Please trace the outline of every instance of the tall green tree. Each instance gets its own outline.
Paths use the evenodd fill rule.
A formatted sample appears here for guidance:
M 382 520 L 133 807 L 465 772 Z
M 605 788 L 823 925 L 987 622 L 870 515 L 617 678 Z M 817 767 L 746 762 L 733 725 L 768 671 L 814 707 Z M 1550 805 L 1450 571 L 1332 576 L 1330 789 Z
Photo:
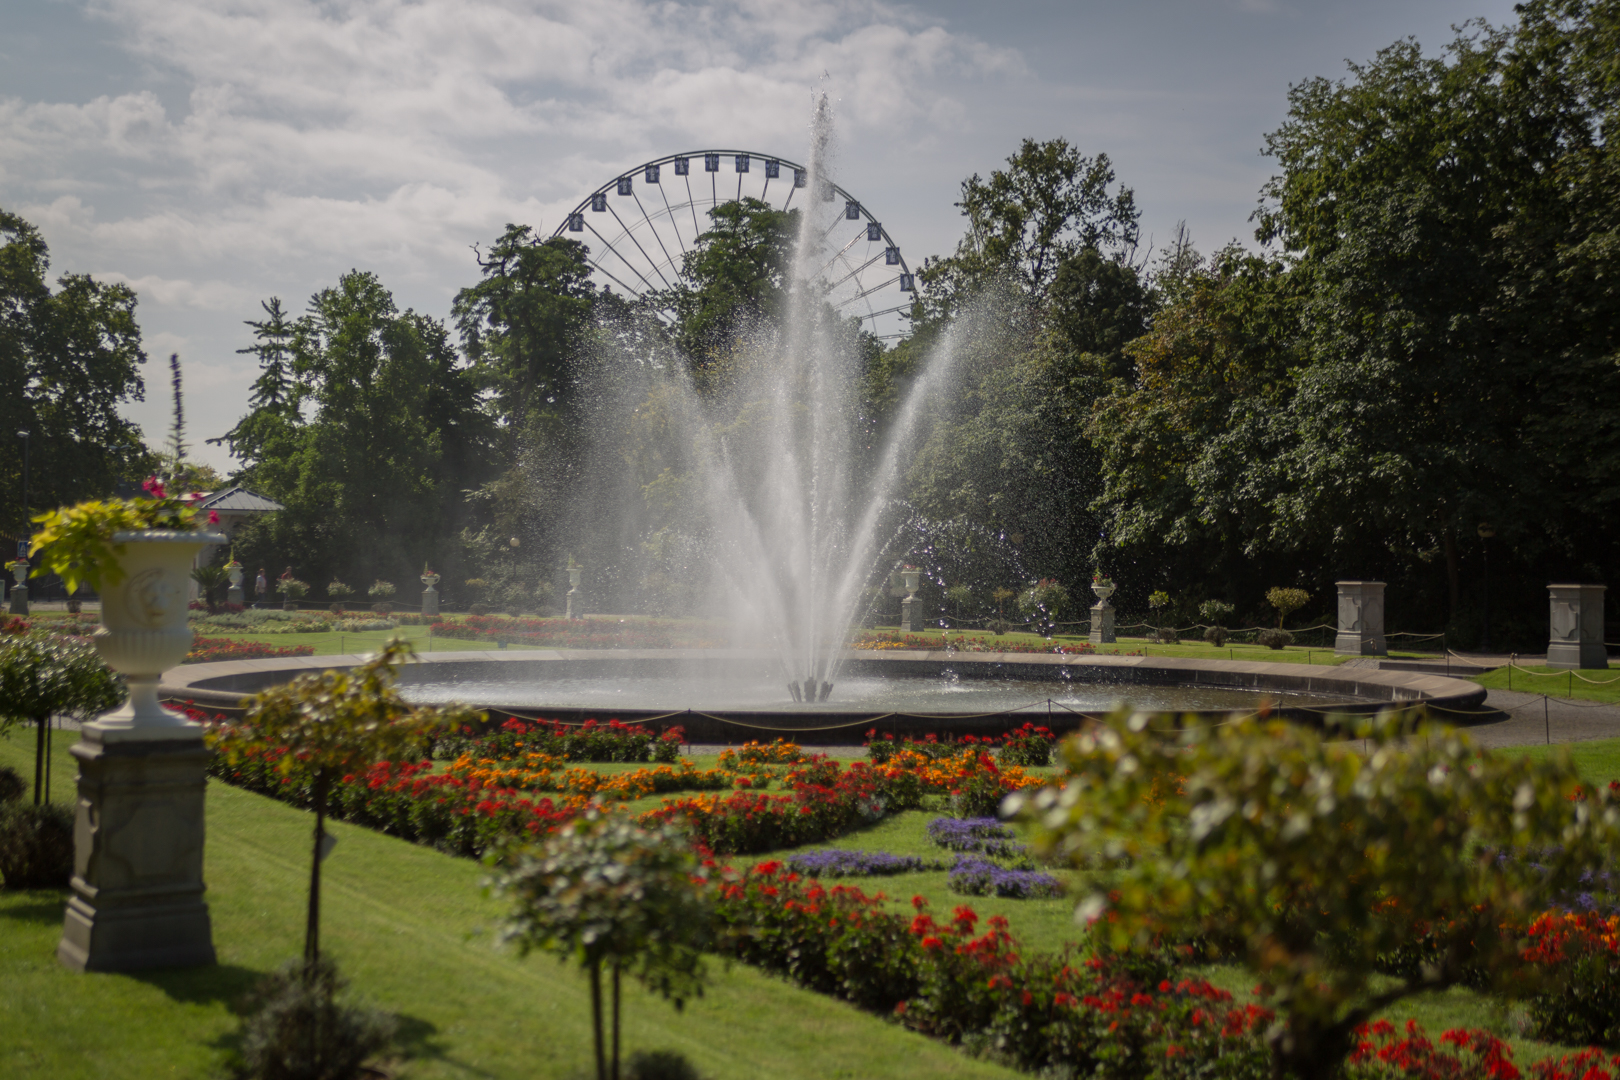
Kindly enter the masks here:
M 924 322 L 946 317 L 998 276 L 1007 276 L 1038 301 L 1043 300 L 1061 264 L 1088 249 L 1120 255 L 1134 248 L 1139 238 L 1139 215 L 1132 190 L 1122 185 L 1109 192 L 1117 177 L 1106 153 L 1088 158 L 1061 138 L 1043 142 L 1025 138 L 1004 169 L 993 170 L 988 180 L 975 174 L 962 182 L 960 207 L 968 227 L 953 256 L 927 260 L 918 275 L 922 286 L 914 316 Z
M 0 528 L 24 530 L 25 516 L 21 500 L 23 445 L 14 432 L 28 430 L 29 503 L 35 510 L 106 496 L 120 483 L 150 472 L 155 464 L 134 425 L 118 414 L 120 406 L 143 398 L 144 388 L 139 368 L 146 360 L 135 315 L 137 296 L 127 285 L 99 283 L 86 274 L 61 275 L 54 292 L 48 283 L 48 245 L 34 227 L 20 217 L 0 209 L 0 432 L 0 474 L 8 478 L 4 499 L 0 499 Z
M 738 335 L 760 319 L 780 316 L 799 226 L 800 212 L 780 210 L 751 197 L 719 204 L 709 211 L 711 223 L 683 258 L 679 282 L 661 297 L 676 317 L 678 344 L 692 361 L 699 363 L 730 348 Z
M 457 546 L 451 540 L 463 522 L 461 491 L 486 477 L 490 427 L 479 406 L 477 385 L 455 350 L 443 323 L 411 311 L 401 312 L 376 276 L 357 271 L 344 275 L 337 286 L 316 293 L 288 336 L 276 302 L 265 305 L 271 319 L 253 325 L 262 368 L 252 410 L 225 439 L 248 462 L 243 477 L 287 507 L 243 543 L 250 561 L 289 563 L 318 579 L 404 578 L 429 561 L 441 567 Z

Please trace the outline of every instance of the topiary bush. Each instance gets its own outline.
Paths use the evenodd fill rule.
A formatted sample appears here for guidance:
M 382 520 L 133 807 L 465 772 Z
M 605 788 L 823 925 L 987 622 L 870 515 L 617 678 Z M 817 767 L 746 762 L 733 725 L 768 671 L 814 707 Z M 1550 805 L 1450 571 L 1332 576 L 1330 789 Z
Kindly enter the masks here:
M 241 1029 L 243 1074 L 252 1080 L 352 1080 L 359 1075 L 363 1063 L 392 1043 L 397 1025 L 391 1015 L 340 1002 L 337 996 L 347 985 L 330 959 L 322 959 L 310 965 L 302 961 L 291 963 L 266 979 L 255 991 Z
M 74 860 L 74 812 L 61 804 L 49 803 L 34 805 L 11 801 L 0 805 L 0 874 L 5 889 L 67 888 L 72 877 Z
M 1223 627 L 1218 625 L 1208 627 L 1203 633 L 1203 640 L 1218 648 L 1224 646 L 1229 637 L 1229 631 Z
M 1283 629 L 1269 628 L 1259 632 L 1256 639 L 1258 644 L 1274 650 L 1280 650 L 1294 643 L 1293 634 Z
M 636 1051 L 631 1054 L 627 1063 L 626 1080 L 700 1080 L 700 1075 L 695 1066 L 679 1052 L 662 1050 L 658 1051 Z

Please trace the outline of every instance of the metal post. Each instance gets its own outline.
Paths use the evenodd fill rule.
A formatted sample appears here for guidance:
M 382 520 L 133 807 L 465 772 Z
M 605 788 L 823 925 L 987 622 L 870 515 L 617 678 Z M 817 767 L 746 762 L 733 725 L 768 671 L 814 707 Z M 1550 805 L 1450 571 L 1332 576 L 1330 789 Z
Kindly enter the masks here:
M 1546 735 L 1546 742 L 1550 747 L 1550 720 L 1548 700 L 1548 695 L 1544 695 L 1544 724 Z

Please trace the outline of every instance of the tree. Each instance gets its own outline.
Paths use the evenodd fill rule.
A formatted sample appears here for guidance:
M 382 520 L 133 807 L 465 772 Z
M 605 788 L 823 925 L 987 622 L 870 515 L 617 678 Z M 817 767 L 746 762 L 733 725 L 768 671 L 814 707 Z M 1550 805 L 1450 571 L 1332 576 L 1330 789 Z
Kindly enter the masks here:
M 1003 170 L 994 170 L 987 181 L 976 174 L 963 181 L 958 206 L 968 221 L 967 232 L 952 256 L 927 260 L 918 274 L 923 288 L 914 317 L 930 322 L 949 315 L 998 276 L 1008 276 L 1032 297 L 1043 301 L 1059 266 L 1086 250 L 1109 251 L 1122 258 L 1138 243 L 1139 215 L 1132 190 L 1121 185 L 1112 195 L 1108 190 L 1116 178 L 1107 154 L 1087 158 L 1061 138 L 1041 143 L 1027 137 Z
M 83 721 L 116 708 L 127 695 L 123 685 L 89 645 L 58 638 L 30 634 L 8 636 L 0 648 L 0 733 L 18 721 L 32 721 L 36 727 L 35 806 L 48 801 L 50 720 L 60 715 Z
M 1282 628 L 1285 619 L 1291 613 L 1309 602 L 1310 596 L 1306 590 L 1294 588 L 1274 587 L 1267 591 L 1266 596 L 1267 603 L 1278 613 L 1278 629 Z
M 296 564 L 319 579 L 406 576 L 429 559 L 439 566 L 463 520 L 462 490 L 473 487 L 487 475 L 491 427 L 479 407 L 477 384 L 460 360 L 441 322 L 397 307 L 376 276 L 356 271 L 311 298 L 308 311 L 288 328 L 274 299 L 265 305 L 269 320 L 252 324 L 262 368 L 251 411 L 225 438 L 248 463 L 242 477 L 287 508 L 259 527 L 251 526 L 237 542 L 249 562 Z
M 697 238 L 691 251 L 683 255 L 679 281 L 659 297 L 672 310 L 677 321 L 676 339 L 692 364 L 699 364 L 730 349 L 739 335 L 763 319 L 780 317 L 799 227 L 800 211 L 783 211 L 750 197 L 719 204 L 708 211 L 712 225 Z
M 515 907 L 502 928 L 502 940 L 516 942 L 523 954 L 538 947 L 585 966 L 590 982 L 597 1080 L 620 1080 L 620 974 L 627 970 L 642 983 L 680 1008 L 688 996 L 701 993 L 703 970 L 701 950 L 709 938 L 710 913 L 689 837 L 669 824 L 648 831 L 594 807 L 558 830 L 536 849 L 521 850 L 494 882 L 495 889 L 511 898 Z M 604 1051 L 601 979 L 604 964 L 611 974 L 611 1059 Z
M 1067 781 L 1007 807 L 1037 823 L 1042 848 L 1080 863 L 1099 853 L 1123 870 L 1079 908 L 1115 948 L 1196 937 L 1226 946 L 1255 974 L 1280 1019 L 1267 1034 L 1275 1076 L 1339 1076 L 1356 1027 L 1397 1000 L 1458 984 L 1472 969 L 1512 992 L 1520 941 L 1513 929 L 1581 888 L 1582 875 L 1607 869 L 1620 836 L 1620 809 L 1609 791 L 1585 792 L 1567 754 L 1548 762 L 1478 751 L 1455 729 L 1411 725 L 1410 718 L 1388 713 L 1343 733 L 1250 718 L 1224 725 L 1177 727 L 1173 718 L 1115 715 L 1104 728 L 1066 743 Z M 1379 956 L 1409 945 L 1419 924 L 1429 925 L 1434 950 L 1417 969 L 1385 985 L 1372 981 Z M 1368 741 L 1369 752 L 1339 740 L 1346 733 Z
M 16 215 L 0 210 L 0 428 L 0 475 L 20 478 L 23 471 L 23 443 L 11 433 L 28 430 L 30 506 L 63 505 L 108 495 L 121 483 L 149 474 L 154 464 L 134 425 L 119 415 L 120 405 L 142 399 L 144 388 L 139 369 L 146 359 L 135 317 L 136 293 L 124 284 L 103 284 L 84 274 L 60 276 L 54 293 L 45 281 L 49 263 L 47 244 L 34 227 Z M 26 529 L 20 490 L 8 490 L 0 511 L 0 528 Z
M 428 707 L 410 705 L 395 687 L 399 665 L 415 656 L 410 644 L 396 638 L 365 664 L 350 670 L 306 674 L 287 684 L 260 693 L 252 699 L 239 728 L 212 731 L 209 743 L 234 764 L 270 753 L 280 754 L 276 765 L 285 774 L 307 770 L 312 778 L 312 801 L 315 814 L 304 958 L 308 980 L 318 977 L 320 872 L 328 847 L 324 824 L 329 793 L 334 780 L 406 753 L 421 754 L 432 734 L 480 721 L 484 716 L 464 706 Z

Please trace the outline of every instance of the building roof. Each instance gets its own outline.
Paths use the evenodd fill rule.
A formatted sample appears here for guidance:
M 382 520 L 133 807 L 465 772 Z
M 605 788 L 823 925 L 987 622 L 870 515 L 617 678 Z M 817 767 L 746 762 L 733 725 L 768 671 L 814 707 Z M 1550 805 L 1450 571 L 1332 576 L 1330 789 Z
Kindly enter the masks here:
M 284 509 L 283 505 L 240 486 L 233 486 L 210 494 L 195 504 L 200 509 L 234 513 L 267 513 Z

